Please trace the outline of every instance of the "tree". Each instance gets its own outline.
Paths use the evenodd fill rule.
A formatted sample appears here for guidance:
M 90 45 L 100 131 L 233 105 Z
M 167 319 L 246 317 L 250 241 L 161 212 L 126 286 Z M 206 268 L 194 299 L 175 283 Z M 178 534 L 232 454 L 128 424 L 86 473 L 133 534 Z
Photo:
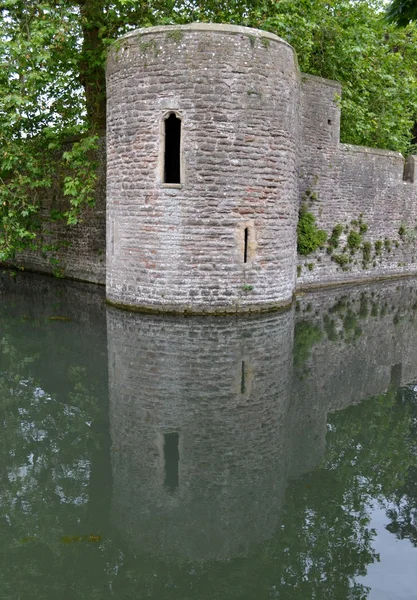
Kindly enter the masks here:
M 411 21 L 415 21 L 417 17 L 417 4 L 415 0 L 393 0 L 388 6 L 386 10 L 386 16 L 388 21 L 395 23 L 399 26 L 407 26 Z

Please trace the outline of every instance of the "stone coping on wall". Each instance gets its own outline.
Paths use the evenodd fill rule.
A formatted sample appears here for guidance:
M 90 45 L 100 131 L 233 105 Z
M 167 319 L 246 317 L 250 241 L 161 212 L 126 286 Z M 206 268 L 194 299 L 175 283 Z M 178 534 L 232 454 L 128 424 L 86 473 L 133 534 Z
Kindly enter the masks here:
M 380 156 L 384 156 L 399 159 L 404 162 L 404 156 L 400 152 L 383 149 L 362 146 L 340 143 L 340 149 L 342 152 L 353 153 L 361 153 L 369 155 L 371 154 Z
M 342 84 L 335 80 L 328 79 L 323 77 L 307 73 L 301 72 L 301 78 L 302 82 L 307 82 L 305 81 L 311 80 L 326 86 L 335 88 L 336 89 L 340 92 L 342 91 Z
M 272 40 L 290 48 L 295 56 L 295 51 L 291 45 L 287 42 L 273 33 L 249 27 L 234 25 L 222 24 L 216 23 L 197 22 L 193 23 L 180 25 L 172 25 L 156 26 L 136 29 L 120 37 L 113 45 L 130 38 L 149 34 L 168 33 L 171 31 L 196 31 L 200 32 L 204 31 L 228 34 L 239 34 L 254 37 Z

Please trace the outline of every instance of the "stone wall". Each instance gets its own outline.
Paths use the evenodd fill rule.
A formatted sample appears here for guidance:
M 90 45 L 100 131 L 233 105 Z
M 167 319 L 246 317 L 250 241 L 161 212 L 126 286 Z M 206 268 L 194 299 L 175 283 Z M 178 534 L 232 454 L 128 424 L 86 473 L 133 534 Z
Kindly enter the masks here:
M 308 286 L 412 274 L 417 272 L 416 232 L 417 218 L 417 184 L 414 180 L 414 157 L 410 157 L 405 169 L 404 160 L 401 154 L 383 150 L 352 146 L 339 143 L 340 110 L 337 105 L 341 90 L 337 84 L 315 77 L 303 75 L 303 131 L 302 156 L 300 168 L 300 200 L 315 217 L 318 228 L 325 230 L 330 238 L 334 228 L 339 225 L 342 231 L 336 248 L 330 248 L 328 243 L 323 249 L 306 256 L 298 256 L 298 289 Z M 353 241 L 358 247 L 352 247 Z
M 62 180 L 58 173 L 52 188 L 45 190 L 41 212 L 44 222 L 42 230 L 38 237 L 39 248 L 35 250 L 26 250 L 17 254 L 14 260 L 10 261 L 9 265 L 30 271 L 53 274 L 66 278 L 95 283 L 104 284 L 106 268 L 105 260 L 106 226 L 105 220 L 106 210 L 106 165 L 105 138 L 99 142 L 98 158 L 98 176 L 94 207 L 88 207 L 83 211 L 79 224 L 69 227 L 64 220 L 51 220 L 49 214 L 51 209 L 62 211 L 68 210 L 68 201 L 63 194 Z M 41 247 L 58 247 L 57 251 L 43 251 Z

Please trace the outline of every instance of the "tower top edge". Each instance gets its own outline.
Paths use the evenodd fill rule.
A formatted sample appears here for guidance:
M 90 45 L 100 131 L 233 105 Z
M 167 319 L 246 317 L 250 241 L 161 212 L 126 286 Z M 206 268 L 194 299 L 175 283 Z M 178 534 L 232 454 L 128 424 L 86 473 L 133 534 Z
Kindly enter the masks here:
M 182 32 L 193 31 L 210 32 L 222 34 L 229 34 L 234 35 L 239 34 L 256 37 L 262 39 L 262 38 L 277 42 L 286 46 L 295 52 L 292 46 L 287 42 L 275 34 L 259 29 L 243 26 L 226 24 L 198 22 L 181 25 L 168 25 L 147 27 L 134 30 L 120 37 L 117 41 L 120 41 L 151 34 L 166 33 L 173 31 L 184 31 Z

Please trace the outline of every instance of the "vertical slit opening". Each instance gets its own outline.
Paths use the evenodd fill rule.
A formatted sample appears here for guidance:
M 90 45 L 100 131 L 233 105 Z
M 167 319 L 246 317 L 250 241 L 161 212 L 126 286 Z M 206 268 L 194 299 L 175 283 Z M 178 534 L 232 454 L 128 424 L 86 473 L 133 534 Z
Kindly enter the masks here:
M 179 433 L 169 433 L 164 435 L 164 453 L 165 475 L 164 486 L 173 492 L 179 485 Z
M 390 384 L 393 389 L 395 389 L 399 388 L 401 384 L 402 372 L 402 363 L 391 366 L 391 371 Z
M 241 370 L 241 394 L 244 394 L 246 390 L 245 381 L 245 363 L 246 362 L 242 361 Z
M 248 251 L 248 241 L 249 231 L 247 227 L 246 227 L 244 231 L 244 263 L 247 263 Z
M 165 121 L 165 141 L 164 164 L 164 183 L 181 183 L 180 176 L 180 157 L 181 135 L 181 120 L 172 112 Z

